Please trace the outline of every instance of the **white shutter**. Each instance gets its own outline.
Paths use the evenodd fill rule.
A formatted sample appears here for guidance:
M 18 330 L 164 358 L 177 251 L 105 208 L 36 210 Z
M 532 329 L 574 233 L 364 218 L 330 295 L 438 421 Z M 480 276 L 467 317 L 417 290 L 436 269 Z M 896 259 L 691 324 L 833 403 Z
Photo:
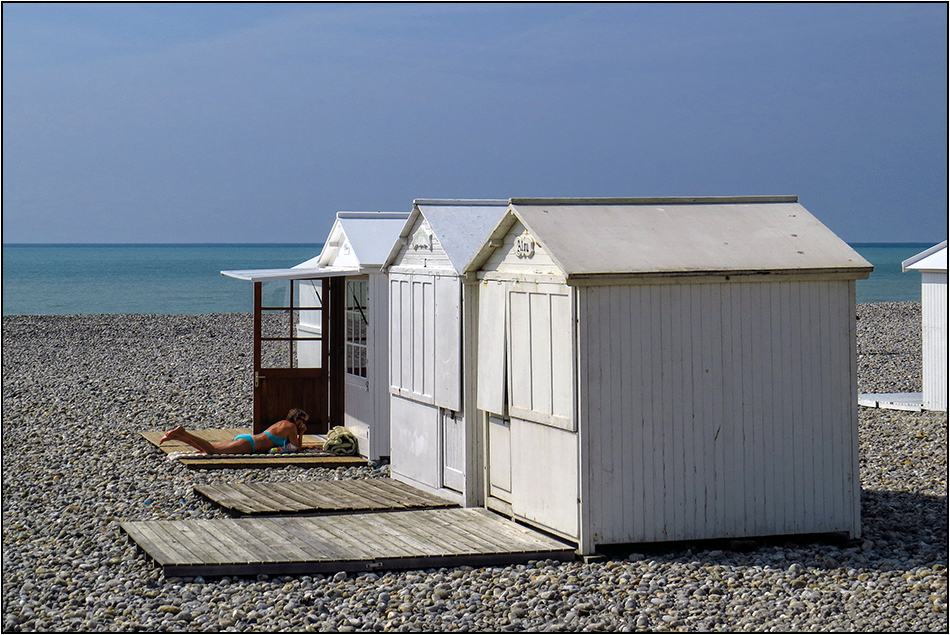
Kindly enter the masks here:
M 461 282 L 456 276 L 435 276 L 435 375 L 436 379 L 434 389 L 435 405 L 458 412 L 461 408 Z
M 480 282 L 479 295 L 479 321 L 477 361 L 478 368 L 477 407 L 482 410 L 504 415 L 506 383 L 505 327 L 506 323 L 506 288 L 504 283 L 492 281 Z

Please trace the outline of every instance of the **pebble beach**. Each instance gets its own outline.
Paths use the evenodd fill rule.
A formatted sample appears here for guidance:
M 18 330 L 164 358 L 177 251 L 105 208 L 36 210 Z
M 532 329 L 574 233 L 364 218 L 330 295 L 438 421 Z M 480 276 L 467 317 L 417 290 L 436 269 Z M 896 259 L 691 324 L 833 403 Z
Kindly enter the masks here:
M 182 424 L 193 429 L 251 427 L 252 319 L 250 314 L 171 315 L 4 316 L 2 324 L 2 631 L 7 632 L 274 632 L 278 631 L 573 632 L 948 632 L 947 413 L 859 409 L 863 536 L 851 541 L 829 537 L 628 546 L 593 563 L 541 561 L 503 567 L 471 567 L 302 576 L 195 578 L 166 577 L 121 531 L 119 521 L 228 517 L 192 490 L 195 485 L 233 482 L 329 480 L 388 477 L 387 466 L 329 469 L 192 470 L 170 461 L 138 434 Z M 858 305 L 858 390 L 863 393 L 921 391 L 920 302 L 862 304 Z

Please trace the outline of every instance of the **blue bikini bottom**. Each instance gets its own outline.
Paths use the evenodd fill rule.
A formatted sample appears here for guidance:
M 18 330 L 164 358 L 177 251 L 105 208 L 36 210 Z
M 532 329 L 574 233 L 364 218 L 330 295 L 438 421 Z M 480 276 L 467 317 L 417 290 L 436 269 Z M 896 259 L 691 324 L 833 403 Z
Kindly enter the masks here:
M 255 453 L 255 443 L 253 437 L 249 434 L 240 434 L 235 437 L 234 440 L 245 439 L 250 443 L 251 450 L 251 454 Z

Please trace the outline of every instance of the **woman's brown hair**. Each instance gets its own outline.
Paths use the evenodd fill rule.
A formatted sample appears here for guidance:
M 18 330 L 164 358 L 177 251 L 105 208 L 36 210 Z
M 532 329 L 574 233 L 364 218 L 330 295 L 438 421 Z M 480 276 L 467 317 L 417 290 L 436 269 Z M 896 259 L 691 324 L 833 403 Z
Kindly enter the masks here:
M 289 411 L 286 419 L 291 422 L 296 422 L 296 420 L 301 419 L 305 421 L 305 422 L 309 420 L 309 415 L 304 411 L 300 409 L 294 408 Z

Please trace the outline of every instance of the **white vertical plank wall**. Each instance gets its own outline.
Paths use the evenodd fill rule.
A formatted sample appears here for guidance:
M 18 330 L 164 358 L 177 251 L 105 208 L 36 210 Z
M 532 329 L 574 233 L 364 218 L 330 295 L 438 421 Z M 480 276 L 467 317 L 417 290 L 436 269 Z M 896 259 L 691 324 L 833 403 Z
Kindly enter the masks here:
M 579 287 L 579 332 L 580 406 L 589 470 L 582 490 L 588 498 L 590 542 L 598 544 L 840 531 L 860 535 L 853 281 L 732 282 L 728 283 L 652 284 Z
M 922 307 L 923 407 L 928 410 L 947 411 L 948 399 L 948 341 L 947 337 L 948 307 L 947 287 L 948 281 L 948 273 L 922 271 Z

